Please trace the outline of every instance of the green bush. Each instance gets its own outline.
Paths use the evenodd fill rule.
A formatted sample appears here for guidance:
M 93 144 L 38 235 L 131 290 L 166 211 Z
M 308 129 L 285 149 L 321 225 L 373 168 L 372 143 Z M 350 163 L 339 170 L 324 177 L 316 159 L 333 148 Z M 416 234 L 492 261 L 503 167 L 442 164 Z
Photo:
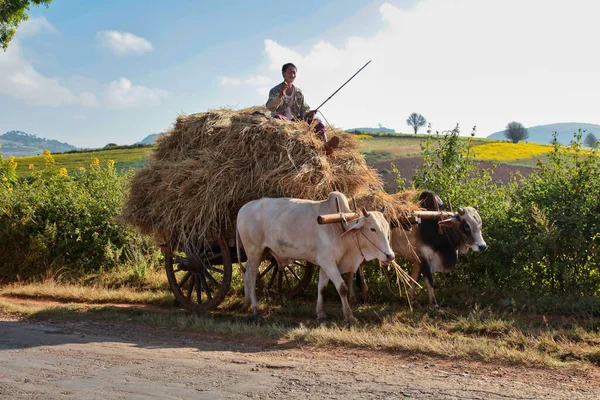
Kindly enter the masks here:
M 155 251 L 147 240 L 122 225 L 116 218 L 119 214 L 126 195 L 131 173 L 118 174 L 112 161 L 108 161 L 105 166 L 101 166 L 99 160 L 95 158 L 88 168 L 81 168 L 71 174 L 64 168 L 57 168 L 50 152 L 44 151 L 44 168 L 36 170 L 32 167 L 31 176 L 16 183 L 8 190 L 1 190 L 0 195 L 0 279 L 14 280 L 19 279 L 27 280 L 40 277 L 73 276 L 115 267 L 134 257 L 131 250 L 150 255 Z
M 14 157 L 10 157 L 7 161 L 2 158 L 2 154 L 0 154 L 0 190 L 10 191 L 15 183 L 17 182 L 17 175 L 16 170 L 17 164 Z
M 539 161 L 537 170 L 521 184 L 510 211 L 510 222 L 516 226 L 514 244 L 516 248 L 514 262 L 522 267 L 524 273 L 529 279 L 525 286 L 529 290 L 541 295 L 548 294 L 582 296 L 600 296 L 600 257 L 596 251 L 600 240 L 600 160 L 594 148 L 591 152 L 582 152 L 581 131 L 574 134 L 574 138 L 568 151 L 554 140 L 554 150 L 545 162 Z
M 444 133 L 443 139 L 436 143 L 427 140 L 422 146 L 424 163 L 416 172 L 413 184 L 416 188 L 434 190 L 449 204 L 456 206 L 477 205 L 483 220 L 483 235 L 489 247 L 485 254 L 472 252 L 460 258 L 456 273 L 446 275 L 438 274 L 437 281 L 443 287 L 452 287 L 453 294 L 460 293 L 461 297 L 446 300 L 465 303 L 492 300 L 508 307 L 566 311 L 571 305 L 578 304 L 594 312 L 600 311 L 600 277 L 598 248 L 600 241 L 600 160 L 595 152 L 582 152 L 581 147 L 581 132 L 574 134 L 575 139 L 568 149 L 561 147 L 555 140 L 553 153 L 546 159 L 538 161 L 538 167 L 527 179 L 517 175 L 507 184 L 492 183 L 493 169 L 480 169 L 474 161 L 471 149 L 473 141 L 459 138 L 459 128 Z M 579 301 L 587 296 L 592 297 L 592 301 Z

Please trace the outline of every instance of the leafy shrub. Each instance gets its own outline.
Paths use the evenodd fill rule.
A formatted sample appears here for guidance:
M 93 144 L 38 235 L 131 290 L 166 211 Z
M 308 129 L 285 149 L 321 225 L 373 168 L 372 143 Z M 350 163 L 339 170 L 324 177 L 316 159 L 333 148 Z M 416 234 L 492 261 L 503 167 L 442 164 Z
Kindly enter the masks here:
M 428 140 L 422 146 L 424 163 L 416 172 L 414 182 L 415 187 L 436 191 L 449 204 L 456 206 L 478 205 L 483 221 L 483 235 L 489 247 L 485 254 L 471 252 L 461 258 L 456 273 L 436 276 L 442 287 L 452 287 L 452 292 L 463 294 L 461 299 L 449 299 L 450 302 L 483 302 L 490 300 L 510 308 L 541 308 L 547 311 L 574 311 L 572 306 L 578 305 L 594 313 L 600 311 L 600 279 L 598 247 L 600 243 L 600 175 L 600 160 L 595 151 L 581 151 L 581 131 L 573 135 L 575 139 L 568 149 L 554 141 L 552 153 L 538 162 L 538 168 L 526 179 L 517 174 L 509 184 L 496 184 L 491 181 L 493 169 L 480 169 L 473 159 L 472 140 L 459 138 L 459 127 L 444 133 L 444 138 L 435 144 Z M 596 297 L 594 301 L 580 301 L 586 296 Z
M 555 140 L 554 151 L 550 153 L 547 161 L 538 163 L 538 168 L 528 179 L 523 181 L 510 212 L 512 223 L 516 225 L 515 233 L 515 246 L 519 249 L 515 253 L 514 262 L 522 266 L 524 274 L 529 278 L 525 288 L 538 294 L 548 294 L 582 296 L 600 296 L 600 256 L 596 250 L 600 241 L 600 162 L 595 150 L 582 152 L 582 131 L 574 133 L 574 139 L 571 143 L 571 151 L 565 152 L 562 146 Z
M 12 155 L 8 160 L 4 160 L 0 153 L 0 186 L 5 190 L 10 190 L 17 181 L 17 176 L 16 171 L 17 163 Z
M 0 201 L 0 279 L 29 279 L 41 276 L 66 275 L 76 275 L 115 267 L 131 258 L 124 250 L 131 248 L 131 243 L 135 243 L 138 252 L 150 255 L 153 251 L 148 240 L 121 225 L 115 218 L 119 213 L 127 192 L 130 174 L 118 174 L 111 160 L 103 167 L 96 157 L 88 168 L 81 168 L 70 175 L 66 169 L 57 167 L 49 151 L 44 151 L 44 167 L 40 169 L 31 168 L 31 176 L 14 184 L 11 191 L 2 190 Z

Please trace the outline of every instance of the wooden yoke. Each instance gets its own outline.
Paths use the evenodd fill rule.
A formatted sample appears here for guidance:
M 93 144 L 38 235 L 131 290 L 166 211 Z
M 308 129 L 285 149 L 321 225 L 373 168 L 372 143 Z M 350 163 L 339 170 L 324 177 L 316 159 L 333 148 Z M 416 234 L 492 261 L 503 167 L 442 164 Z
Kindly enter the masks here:
M 363 215 L 357 211 L 352 212 L 347 212 L 343 213 L 329 214 L 319 215 L 317 219 L 318 224 L 322 224 L 341 223 L 341 222 L 354 220 L 359 218 Z
M 441 211 L 414 211 L 411 213 L 415 218 L 422 219 L 438 220 L 451 218 L 457 214 L 455 212 Z
M 412 211 L 407 218 L 412 224 L 419 223 L 421 219 L 438 220 L 452 218 L 456 213 L 444 211 Z M 354 220 L 359 218 L 363 215 L 358 211 L 319 215 L 317 219 L 318 224 L 328 224 Z

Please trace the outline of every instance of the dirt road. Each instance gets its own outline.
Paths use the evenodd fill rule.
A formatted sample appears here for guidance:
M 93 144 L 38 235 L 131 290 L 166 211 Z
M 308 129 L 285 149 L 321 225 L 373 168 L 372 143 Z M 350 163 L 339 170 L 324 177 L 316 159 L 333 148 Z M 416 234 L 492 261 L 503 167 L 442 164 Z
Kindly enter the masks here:
M 0 399 L 132 399 L 161 398 L 227 399 L 250 398 L 305 399 L 309 397 L 324 399 L 414 398 L 425 399 L 600 399 L 600 385 L 597 372 L 568 372 L 561 370 L 542 370 L 428 359 L 422 356 L 338 349 L 318 349 L 298 346 L 291 343 L 265 347 L 165 329 L 148 328 L 138 325 L 114 325 L 86 322 L 21 322 L 0 317 Z

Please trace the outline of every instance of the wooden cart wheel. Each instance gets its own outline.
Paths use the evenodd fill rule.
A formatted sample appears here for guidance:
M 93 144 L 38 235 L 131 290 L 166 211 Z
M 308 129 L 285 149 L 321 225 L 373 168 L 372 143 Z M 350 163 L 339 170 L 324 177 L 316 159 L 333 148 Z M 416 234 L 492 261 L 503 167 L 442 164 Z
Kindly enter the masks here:
M 231 256 L 227 242 L 221 236 L 214 246 L 204 246 L 195 254 L 189 254 L 184 256 L 173 254 L 170 248 L 166 249 L 165 256 L 166 263 L 165 265 L 167 276 L 171 289 L 179 303 L 188 310 L 199 312 L 213 310 L 222 302 L 230 288 L 232 269 Z
M 310 283 L 312 278 L 315 265 L 306 261 L 295 261 L 280 271 L 276 260 L 268 260 L 267 265 L 261 272 L 260 269 L 257 281 L 259 291 L 269 296 L 274 297 L 283 296 L 291 298 L 300 295 Z

